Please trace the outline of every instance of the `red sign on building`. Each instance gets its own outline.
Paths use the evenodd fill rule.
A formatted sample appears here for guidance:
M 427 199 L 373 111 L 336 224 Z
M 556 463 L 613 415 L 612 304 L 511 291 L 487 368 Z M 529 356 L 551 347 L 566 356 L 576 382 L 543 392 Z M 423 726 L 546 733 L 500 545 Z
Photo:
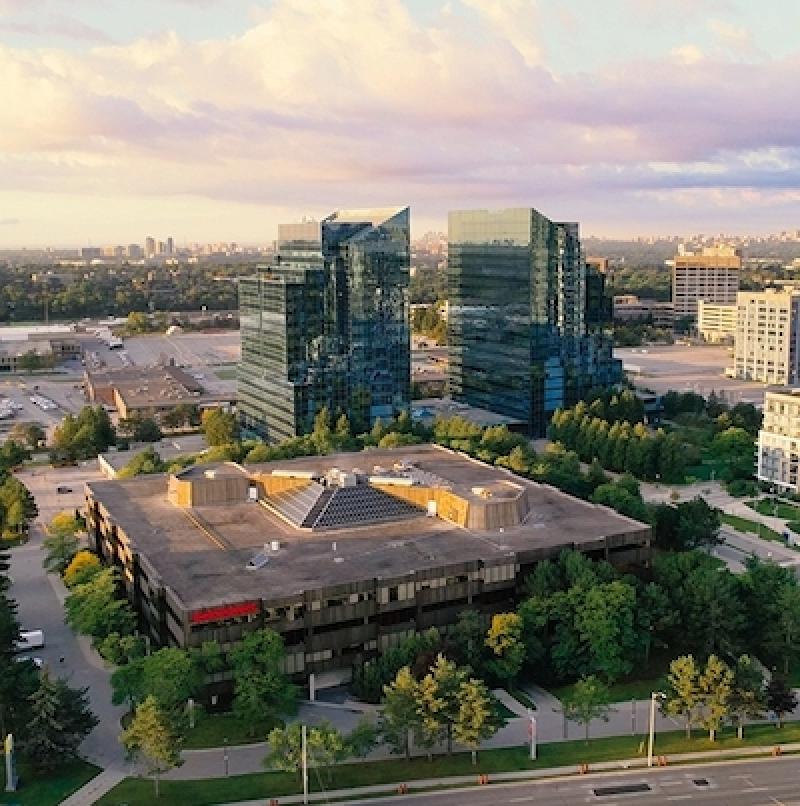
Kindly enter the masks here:
M 193 611 L 189 615 L 189 620 L 191 624 L 201 624 L 225 620 L 244 616 L 257 614 L 259 609 L 258 602 L 251 601 L 220 606 Z

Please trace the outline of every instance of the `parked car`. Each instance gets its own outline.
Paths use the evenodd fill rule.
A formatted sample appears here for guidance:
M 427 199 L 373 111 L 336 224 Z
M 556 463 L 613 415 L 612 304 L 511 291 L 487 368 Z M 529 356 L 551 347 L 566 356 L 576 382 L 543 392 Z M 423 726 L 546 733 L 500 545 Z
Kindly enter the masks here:
M 45 646 L 44 630 L 21 630 L 19 639 L 15 645 L 15 652 L 22 652 L 34 649 L 41 648 Z
M 63 486 L 57 486 L 56 490 L 57 494 L 68 494 L 73 492 L 72 488 L 65 486 L 61 485 Z

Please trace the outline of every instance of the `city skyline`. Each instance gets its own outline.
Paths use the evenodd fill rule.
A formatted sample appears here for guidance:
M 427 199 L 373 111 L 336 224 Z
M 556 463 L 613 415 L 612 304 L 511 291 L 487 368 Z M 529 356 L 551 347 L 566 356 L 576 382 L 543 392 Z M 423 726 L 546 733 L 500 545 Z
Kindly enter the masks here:
M 3 69 L 0 140 L 0 248 L 127 243 L 131 232 L 157 230 L 167 221 L 178 243 L 221 237 L 241 243 L 268 242 L 278 223 L 325 214 L 343 194 L 361 206 L 409 203 L 415 211 L 413 236 L 443 228 L 448 209 L 544 206 L 559 220 L 578 220 L 587 234 L 616 237 L 694 230 L 763 233 L 795 228 L 800 189 L 795 81 L 799 55 L 791 34 L 800 20 L 800 8 L 780 0 L 758 6 L 725 0 L 702 0 L 666 5 L 647 0 L 567 1 L 550 13 L 544 3 L 509 0 L 500 6 L 485 0 L 354 2 L 317 5 L 290 0 L 266 3 L 171 0 L 143 0 L 134 13 L 122 3 L 0 0 L 0 63 Z

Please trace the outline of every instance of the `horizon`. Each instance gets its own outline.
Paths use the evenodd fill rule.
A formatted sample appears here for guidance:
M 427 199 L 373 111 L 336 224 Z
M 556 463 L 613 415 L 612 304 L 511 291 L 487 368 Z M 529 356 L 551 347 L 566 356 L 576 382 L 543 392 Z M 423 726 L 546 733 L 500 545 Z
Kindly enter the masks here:
M 586 237 L 627 240 L 701 231 L 755 236 L 797 230 L 800 195 L 800 116 L 794 102 L 800 47 L 792 33 L 800 22 L 800 7 L 786 0 L 770 0 L 757 8 L 740 0 L 678 0 L 668 6 L 651 0 L 566 0 L 554 11 L 533 0 L 403 0 L 331 2 L 321 5 L 295 0 L 141 0 L 134 11 L 120 0 L 0 0 L 1 115 L 0 249 L 75 248 L 142 241 L 151 231 L 174 235 L 176 243 L 226 241 L 269 244 L 279 224 L 342 207 L 375 206 L 398 200 L 412 207 L 412 232 L 445 231 L 447 209 L 533 206 L 553 220 L 578 221 Z

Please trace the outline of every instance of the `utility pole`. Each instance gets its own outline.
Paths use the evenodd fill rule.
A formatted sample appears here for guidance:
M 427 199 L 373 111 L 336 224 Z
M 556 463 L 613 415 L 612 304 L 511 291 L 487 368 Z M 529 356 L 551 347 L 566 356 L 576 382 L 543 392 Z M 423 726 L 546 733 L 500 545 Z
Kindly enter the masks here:
M 302 763 L 303 800 L 303 804 L 308 804 L 308 769 L 307 746 L 307 728 L 304 723 L 301 727 L 302 753 L 301 751 Z

